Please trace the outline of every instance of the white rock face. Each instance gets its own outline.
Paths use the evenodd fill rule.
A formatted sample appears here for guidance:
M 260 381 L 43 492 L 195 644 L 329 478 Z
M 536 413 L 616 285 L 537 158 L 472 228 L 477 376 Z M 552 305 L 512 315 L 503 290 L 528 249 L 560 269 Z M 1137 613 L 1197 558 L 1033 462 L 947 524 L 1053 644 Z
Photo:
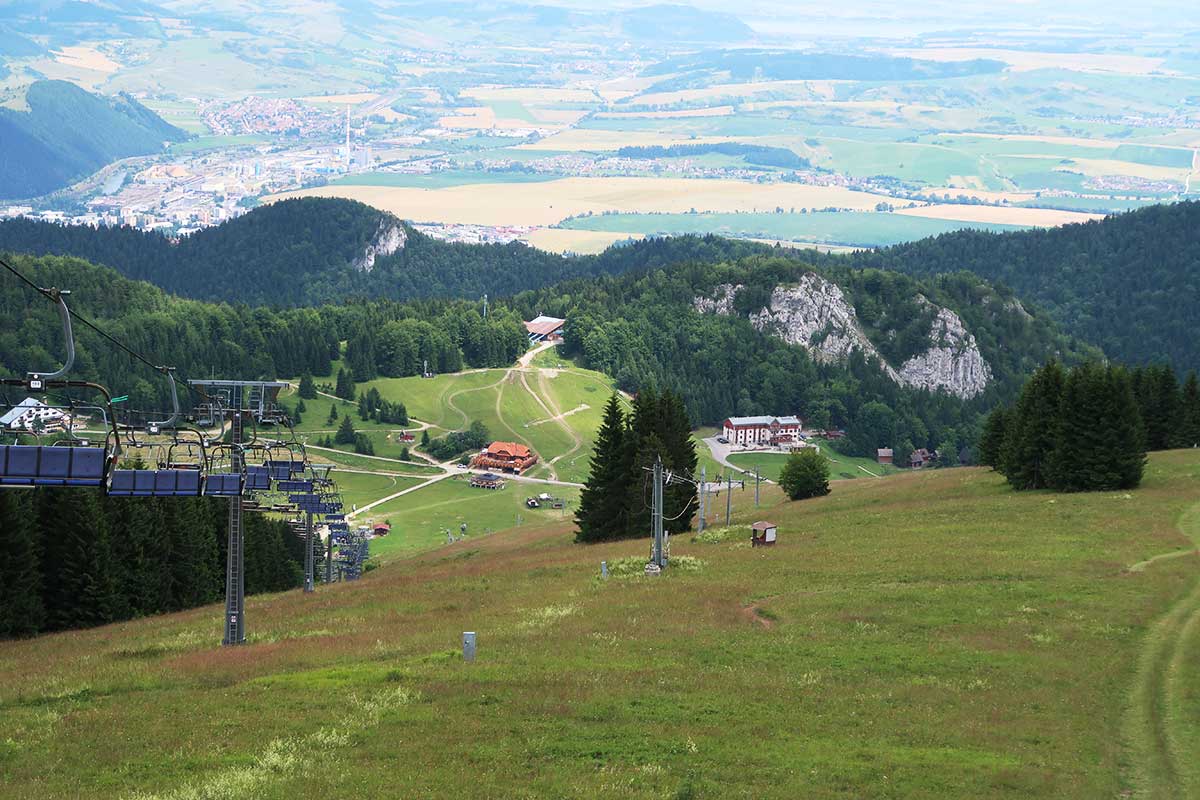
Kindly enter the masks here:
M 380 224 L 375 236 L 365 249 L 363 255 L 354 262 L 354 266 L 358 271 L 371 272 L 378 257 L 386 257 L 392 255 L 406 245 L 407 235 L 402 225 L 398 223 L 390 223 L 384 219 Z
M 939 308 L 929 335 L 930 346 L 927 350 L 907 360 L 899 370 L 901 382 L 909 386 L 933 391 L 944 390 L 964 399 L 974 397 L 983 391 L 991 381 L 992 372 L 979 350 L 974 336 L 968 332 L 957 314 L 947 308 Z
M 939 307 L 929 335 L 929 348 L 909 359 L 897 369 L 886 361 L 861 328 L 855 310 L 837 285 L 813 273 L 808 273 L 795 285 L 775 287 L 769 306 L 750 314 L 750 321 L 757 330 L 769 333 L 789 343 L 806 348 L 815 359 L 822 362 L 843 361 L 855 350 L 877 361 L 888 376 L 901 385 L 933 391 L 944 391 L 964 399 L 973 397 L 984 390 L 992 378 L 992 372 L 979 350 L 974 336 L 967 331 L 960 318 L 951 310 Z M 726 284 L 717 287 L 712 297 L 694 298 L 694 306 L 700 313 L 733 314 L 733 299 L 742 286 Z

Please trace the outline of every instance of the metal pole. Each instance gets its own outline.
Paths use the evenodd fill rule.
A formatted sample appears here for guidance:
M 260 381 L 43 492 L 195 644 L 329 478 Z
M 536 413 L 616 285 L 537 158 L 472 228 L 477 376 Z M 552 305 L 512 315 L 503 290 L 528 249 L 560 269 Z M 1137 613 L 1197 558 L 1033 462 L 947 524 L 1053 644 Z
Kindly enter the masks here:
M 662 567 L 662 523 L 661 519 L 662 499 L 662 464 L 660 458 L 655 461 L 653 476 L 654 485 L 653 498 L 652 527 L 654 540 L 652 558 L 653 563 Z
M 757 508 L 760 503 L 760 473 L 759 468 L 756 467 L 755 478 L 755 507 Z
M 698 485 L 699 498 L 698 502 L 699 506 L 699 511 L 698 532 L 703 533 L 705 526 L 705 505 L 706 483 L 706 471 L 703 465 L 701 469 L 700 481 Z
M 313 516 L 311 511 L 306 513 L 306 530 L 305 543 L 306 547 L 305 560 L 305 581 L 304 592 L 314 592 L 314 566 L 313 537 Z
M 332 583 L 333 551 L 333 545 L 332 530 L 328 532 L 325 566 L 325 582 L 328 584 Z
M 729 528 L 731 521 L 732 473 L 728 471 L 727 476 L 727 504 L 725 520 L 725 526 Z
M 222 645 L 241 644 L 245 642 L 244 595 L 244 538 L 242 496 L 229 498 L 225 630 Z M 231 460 L 234 473 L 240 473 L 243 468 L 242 457 L 239 445 L 242 440 L 241 387 L 234 387 L 231 391 L 231 402 L 233 417 L 231 427 L 232 454 Z

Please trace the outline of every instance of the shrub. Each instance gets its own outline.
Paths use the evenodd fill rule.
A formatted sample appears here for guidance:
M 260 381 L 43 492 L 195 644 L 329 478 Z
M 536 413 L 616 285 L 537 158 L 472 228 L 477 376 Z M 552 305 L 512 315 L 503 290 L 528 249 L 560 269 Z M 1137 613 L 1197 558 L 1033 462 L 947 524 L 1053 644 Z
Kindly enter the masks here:
M 790 499 L 797 500 L 826 495 L 830 492 L 829 483 L 829 462 L 817 449 L 807 448 L 791 455 L 781 471 L 779 483 Z

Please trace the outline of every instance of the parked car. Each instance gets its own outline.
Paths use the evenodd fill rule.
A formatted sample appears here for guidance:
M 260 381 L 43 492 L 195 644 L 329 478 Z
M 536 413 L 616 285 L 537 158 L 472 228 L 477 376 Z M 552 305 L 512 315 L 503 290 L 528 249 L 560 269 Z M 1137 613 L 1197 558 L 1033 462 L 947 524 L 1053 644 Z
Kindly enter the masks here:
M 725 444 L 725 445 L 729 444 L 729 440 L 725 437 L 723 436 L 719 436 L 721 437 L 717 437 L 716 441 L 721 444 Z

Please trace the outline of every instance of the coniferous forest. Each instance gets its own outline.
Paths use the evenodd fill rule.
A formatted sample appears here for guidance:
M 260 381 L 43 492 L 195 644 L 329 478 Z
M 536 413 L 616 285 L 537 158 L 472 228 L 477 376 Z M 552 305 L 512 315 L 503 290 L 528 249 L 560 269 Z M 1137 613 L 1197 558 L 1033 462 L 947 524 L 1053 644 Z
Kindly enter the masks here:
M 147 615 L 185 609 L 219 600 L 224 594 L 228 501 L 214 499 L 166 498 L 112 498 L 88 489 L 0 490 L 0 618 L 0 638 L 92 626 Z M 247 593 L 288 590 L 303 585 L 304 542 L 285 523 L 246 513 L 245 585 Z

